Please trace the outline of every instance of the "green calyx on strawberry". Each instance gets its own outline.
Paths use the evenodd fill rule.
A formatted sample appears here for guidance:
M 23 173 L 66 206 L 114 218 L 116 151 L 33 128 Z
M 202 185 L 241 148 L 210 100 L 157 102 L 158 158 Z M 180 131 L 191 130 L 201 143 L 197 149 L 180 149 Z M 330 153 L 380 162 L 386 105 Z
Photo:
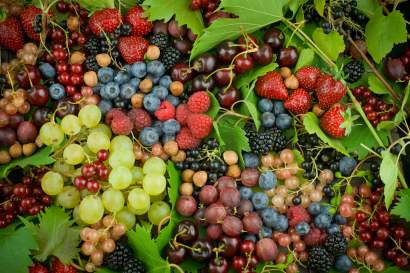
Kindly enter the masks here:
M 309 93 L 303 88 L 297 88 L 297 89 L 293 91 L 289 97 L 284 103 L 285 108 L 294 114 L 302 114 L 307 113 L 310 109 L 312 105 L 312 99 Z
M 280 74 L 276 71 L 272 71 L 259 78 L 256 82 L 255 89 L 257 94 L 261 97 L 268 98 L 268 99 L 285 100 L 288 98 L 288 93 L 286 87 Z
M 322 74 L 317 80 L 315 89 L 316 93 L 316 98 L 317 96 L 319 107 L 325 110 L 328 109 L 333 105 L 341 100 L 345 96 L 346 92 L 346 88 L 341 81 L 337 81 L 331 76 L 326 74 Z
M 354 121 L 360 117 L 357 115 L 352 115 L 351 109 L 344 106 L 340 104 L 334 104 L 328 111 L 324 113 L 320 119 L 320 126 L 325 133 L 334 138 L 342 138 L 350 134 L 352 126 L 354 125 Z
M 18 20 L 14 17 L 10 17 L 0 22 L 0 44 L 1 46 L 10 50 L 14 52 L 16 52 L 24 46 L 24 36 L 23 29 L 21 25 L 19 20 Z
M 317 80 L 321 75 L 320 69 L 316 67 L 310 66 L 305 66 L 301 68 L 295 73 L 295 75 L 299 83 L 299 86 L 306 89 L 307 90 L 314 90 L 316 86 L 316 82 Z

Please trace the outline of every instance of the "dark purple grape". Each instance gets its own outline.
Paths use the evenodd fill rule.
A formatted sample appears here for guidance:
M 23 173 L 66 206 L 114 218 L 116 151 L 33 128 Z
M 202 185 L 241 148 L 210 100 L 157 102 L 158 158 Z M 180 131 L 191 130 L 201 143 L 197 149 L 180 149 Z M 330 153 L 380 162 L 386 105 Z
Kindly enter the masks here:
M 237 189 L 232 187 L 227 187 L 229 188 L 222 189 L 220 192 L 220 201 L 227 207 L 231 207 L 231 208 L 239 206 L 241 200 L 239 191 Z
M 220 203 L 214 203 L 205 209 L 205 218 L 208 223 L 213 224 L 217 224 L 222 222 L 225 218 L 227 214 L 227 212 L 224 206 Z
M 258 234 L 260 231 L 262 227 L 262 221 L 257 213 L 253 212 L 251 212 L 243 217 L 242 221 L 243 223 L 244 230 L 251 234 Z
M 199 194 L 199 199 L 201 203 L 205 205 L 209 205 L 216 202 L 218 198 L 218 191 L 214 186 L 210 185 L 205 185 L 205 186 L 201 188 L 201 190 Z
M 13 114 L 15 115 L 10 115 L 9 118 L 9 127 L 14 128 L 12 129 L 17 129 L 20 124 L 20 123 L 24 121 L 24 116 L 20 114 Z
M 222 224 L 222 228 L 224 233 L 229 236 L 234 237 L 239 236 L 241 233 L 243 229 L 243 225 L 241 220 L 238 218 L 234 216 L 226 216 Z
M 219 178 L 218 177 L 217 184 L 217 189 L 220 191 L 225 188 L 231 187 L 236 188 L 237 186 L 236 182 L 234 178 L 229 176 L 223 176 Z
M 6 146 L 8 147 L 12 145 L 16 142 L 16 135 L 15 131 L 11 128 L 7 127 L 0 129 L 0 146 Z
M 276 256 L 278 252 L 276 243 L 271 239 L 269 238 L 263 238 L 256 243 L 256 254 L 259 260 L 266 261 L 273 261 Z
M 212 224 L 207 227 L 207 235 L 210 239 L 215 240 L 219 240 L 223 234 L 222 227 L 220 224 Z
M 194 197 L 190 196 L 180 196 L 177 201 L 176 206 L 176 208 L 177 212 L 183 216 L 188 217 L 193 215 L 197 209 L 197 203 Z
M 246 199 L 242 199 L 240 202 L 238 209 L 238 215 L 241 216 L 247 215 L 249 213 L 253 211 L 253 205 L 251 201 Z

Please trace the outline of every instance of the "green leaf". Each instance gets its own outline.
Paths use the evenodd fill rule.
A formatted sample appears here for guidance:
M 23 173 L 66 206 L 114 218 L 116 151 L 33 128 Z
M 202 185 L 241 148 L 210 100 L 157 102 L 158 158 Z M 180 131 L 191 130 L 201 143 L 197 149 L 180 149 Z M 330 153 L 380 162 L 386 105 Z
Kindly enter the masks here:
M 167 263 L 161 256 L 156 244 L 151 238 L 151 232 L 150 228 L 147 228 L 140 225 L 137 225 L 134 232 L 133 230 L 127 232 L 128 241 L 130 246 L 133 248 L 135 256 L 139 259 L 143 261 L 148 269 L 148 272 L 160 272 L 169 273 L 170 271 L 169 267 Z
M 35 240 L 29 228 L 25 227 L 20 228 L 16 230 L 16 225 L 14 224 L 0 230 L 0 267 L 4 272 L 23 273 L 28 273 L 28 268 L 32 263 L 30 256 L 30 250 L 34 250 L 38 248 L 37 242 Z
M 307 0 L 290 0 L 289 3 L 289 8 L 292 12 L 293 16 L 295 15 L 303 4 L 307 2 Z
M 147 7 L 146 11 L 151 21 L 159 20 L 163 20 L 167 22 L 174 16 L 179 25 L 186 25 L 191 29 L 194 34 L 200 35 L 204 28 L 204 24 L 202 16 L 200 11 L 194 11 L 189 8 L 191 0 L 176 0 L 172 1 L 154 0 L 147 0 L 142 4 Z
M 114 271 L 104 267 L 98 267 L 96 273 L 119 273 L 116 271 Z
M 357 8 L 365 14 L 367 16 L 371 18 L 379 6 L 378 1 L 376 0 L 358 0 L 357 3 Z
M 237 76 L 237 79 L 235 83 L 236 88 L 240 89 L 245 86 L 248 86 L 259 77 L 263 76 L 269 72 L 275 70 L 278 66 L 277 62 L 273 62 L 269 64 L 268 65 L 259 67 L 251 70 L 243 74 Z
M 90 13 L 94 13 L 96 11 L 106 8 L 114 8 L 115 6 L 115 1 L 113 0 L 78 0 L 77 2 L 79 3 L 81 7 L 87 9 Z
M 378 131 L 383 130 L 387 130 L 387 131 L 392 129 L 397 125 L 396 122 L 392 121 L 383 121 L 381 122 L 377 125 L 377 129 Z
M 384 271 L 383 269 L 383 273 L 407 273 L 410 272 L 406 269 L 404 270 L 396 266 L 388 266 Z
M 400 199 L 391 211 L 392 214 L 400 217 L 404 219 L 408 222 L 410 222 L 410 189 L 404 189 L 399 192 Z
M 365 31 L 366 40 L 368 51 L 375 61 L 378 63 L 390 52 L 395 44 L 406 42 L 407 38 L 406 23 L 404 19 L 403 14 L 396 10 L 393 11 L 386 16 L 383 15 L 383 11 L 382 7 L 379 7 L 374 14 L 370 19 L 366 26 Z
M 305 48 L 300 51 L 298 60 L 295 67 L 294 71 L 296 71 L 300 68 L 304 66 L 312 64 L 314 60 L 315 56 L 315 54 L 313 50 L 309 48 Z
M 257 130 L 259 130 L 261 123 L 260 119 L 260 115 L 255 105 L 256 105 L 254 102 L 249 99 L 245 99 L 243 102 L 243 105 L 245 105 L 247 109 L 251 116 Z M 255 93 L 253 92 L 252 92 L 253 94 Z
M 318 28 L 313 32 L 312 37 L 313 40 L 316 44 L 331 60 L 336 61 L 340 53 L 342 53 L 345 49 L 345 45 L 344 41 L 343 36 L 338 33 L 337 31 L 333 31 L 328 34 L 324 33 L 322 28 Z
M 207 113 L 205 113 L 213 119 L 217 116 L 220 109 L 219 101 L 217 99 L 214 94 L 208 91 L 208 94 L 211 100 L 211 105 Z
M 326 0 L 314 0 L 314 6 L 316 10 L 320 16 L 323 16 L 324 12 L 325 4 L 326 4 Z
M 368 81 L 369 89 L 375 93 L 378 94 L 389 94 L 389 93 L 383 84 L 377 77 L 375 74 L 370 74 L 368 77 Z
M 315 134 L 323 141 L 335 149 L 342 153 L 348 156 L 348 152 L 341 142 L 340 140 L 330 138 L 321 130 L 318 117 L 314 114 L 314 113 L 310 112 L 304 116 L 303 121 L 304 126 L 306 130 L 309 134 Z
M 384 151 L 381 153 L 382 157 L 382 161 L 380 167 L 380 171 L 379 171 L 381 179 L 385 186 L 384 189 L 384 196 L 386 208 L 389 208 L 393 200 L 395 191 L 397 187 L 398 174 L 399 170 L 397 164 L 396 165 L 397 160 L 397 156 L 388 151 Z
M 24 168 L 28 166 L 34 166 L 36 167 L 48 165 L 54 162 L 55 161 L 50 155 L 52 152 L 52 147 L 48 146 L 48 147 L 43 148 L 38 151 L 34 154 L 29 157 L 24 157 L 16 159 L 7 164 L 0 167 L 0 179 L 6 177 L 9 171 L 14 168 L 17 167 Z
M 186 259 L 185 261 L 178 265 L 184 270 L 185 273 L 195 273 L 200 272 L 200 268 L 201 270 L 204 266 L 204 264 L 200 262 L 195 261 L 191 259 Z
M 204 29 L 204 33 L 196 40 L 190 56 L 191 60 L 203 53 L 214 47 L 223 41 L 228 40 L 234 40 L 244 33 L 251 33 L 257 30 L 280 20 L 283 18 L 283 7 L 287 4 L 288 0 L 222 0 L 219 7 L 223 11 L 239 16 L 236 18 L 226 18 L 217 20 L 211 24 L 208 28 Z M 172 3 L 175 1 L 170 1 L 168 2 Z

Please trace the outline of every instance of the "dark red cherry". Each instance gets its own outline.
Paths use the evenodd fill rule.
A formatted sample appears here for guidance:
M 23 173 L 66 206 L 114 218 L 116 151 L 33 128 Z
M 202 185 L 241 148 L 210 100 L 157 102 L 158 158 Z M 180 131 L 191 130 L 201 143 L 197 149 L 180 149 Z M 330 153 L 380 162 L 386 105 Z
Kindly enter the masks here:
M 229 268 L 228 263 L 226 259 L 222 257 L 220 257 L 213 259 L 209 264 L 209 273 L 227 273 Z
M 256 62 L 261 65 L 266 65 L 272 62 L 273 56 L 271 47 L 267 44 L 262 44 L 258 49 L 258 51 L 253 54 L 253 57 Z
M 246 72 L 252 69 L 254 61 L 250 54 L 243 54 L 241 55 L 235 59 L 234 64 L 234 68 L 236 73 L 241 74 Z
M 27 90 L 30 86 L 39 84 L 41 79 L 41 74 L 39 70 L 36 66 L 32 65 L 24 65 L 17 75 L 17 79 L 19 86 Z
M 45 106 L 47 103 L 49 99 L 49 93 L 46 87 L 42 85 L 39 84 L 33 87 L 34 88 L 29 89 L 28 94 L 28 99 L 31 104 L 37 106 Z
M 226 91 L 223 87 L 219 93 L 218 91 L 217 97 L 219 102 L 222 107 L 229 108 L 237 101 L 238 101 L 240 97 L 240 93 L 239 92 L 234 86 L 230 86 Z
M 217 50 L 218 58 L 221 62 L 226 63 L 230 63 L 234 57 L 238 54 L 238 49 L 233 42 L 227 41 L 228 42 L 224 42 L 218 46 Z
M 284 48 L 280 49 L 279 55 L 278 58 L 278 64 L 282 67 L 293 67 L 296 63 L 298 59 L 298 55 L 297 51 L 295 47 L 287 47 L 289 48 Z
M 282 48 L 285 38 L 282 32 L 279 30 L 275 28 L 272 28 L 272 29 L 264 33 L 264 42 L 268 44 L 272 49 L 273 51 L 277 51 Z

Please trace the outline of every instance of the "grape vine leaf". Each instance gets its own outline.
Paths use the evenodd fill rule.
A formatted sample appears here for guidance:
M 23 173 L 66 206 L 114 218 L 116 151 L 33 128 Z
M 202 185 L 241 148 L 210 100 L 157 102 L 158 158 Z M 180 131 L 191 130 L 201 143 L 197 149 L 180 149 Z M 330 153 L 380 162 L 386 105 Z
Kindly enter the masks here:
M 395 44 L 406 42 L 407 38 L 406 23 L 402 13 L 397 10 L 393 11 L 386 16 L 383 15 L 382 7 L 379 7 L 374 14 L 370 19 L 366 26 L 365 30 L 366 42 L 368 49 L 368 51 L 375 61 L 378 63 L 390 52 Z
M 103 267 L 98 267 L 96 271 L 96 273 L 119 273 L 116 271 L 114 271 L 110 269 Z
M 289 3 L 289 8 L 292 12 L 293 16 L 295 15 L 302 5 L 308 1 L 309 0 L 290 0 Z
M 358 0 L 357 3 L 357 8 L 365 14 L 367 16 L 371 18 L 379 6 L 379 4 L 377 0 Z
M 289 0 L 222 0 L 219 7 L 223 11 L 234 14 L 238 18 L 227 18 L 219 19 L 212 23 L 209 27 L 205 29 L 202 35 L 195 41 L 190 58 L 191 60 L 203 53 L 214 47 L 225 40 L 234 40 L 244 33 L 251 33 L 261 28 L 283 19 L 283 9 Z M 169 1 L 173 3 L 175 1 Z
M 0 167 L 0 179 L 6 177 L 9 171 L 15 167 L 19 167 L 24 168 L 28 166 L 36 166 L 36 167 L 49 165 L 50 164 L 54 162 L 55 160 L 50 156 L 53 150 L 52 147 L 48 146 L 48 147 L 43 148 L 38 151 L 34 154 L 28 157 L 24 157 L 16 159 L 15 159 L 9 163 Z
M 77 2 L 79 3 L 81 7 L 87 9 L 89 12 L 90 13 L 106 8 L 114 8 L 115 6 L 115 1 L 113 0 L 78 0 Z
M 384 197 L 386 208 L 389 208 L 393 200 L 395 192 L 398 182 L 398 173 L 399 171 L 397 163 L 397 156 L 388 151 L 384 151 L 381 153 L 382 157 L 382 161 L 380 167 L 380 171 L 379 171 L 381 179 L 385 186 L 384 189 Z
M 343 52 L 345 49 L 345 45 L 344 41 L 343 36 L 338 33 L 337 31 L 333 31 L 328 34 L 324 33 L 322 28 L 316 28 L 312 35 L 312 39 L 316 44 L 331 60 L 336 61 L 338 58 L 339 54 Z
M 172 1 L 154 0 L 146 0 L 143 4 L 146 8 L 146 12 L 148 16 L 151 21 L 159 20 L 163 20 L 167 22 L 174 16 L 179 25 L 187 25 L 191 29 L 194 34 L 200 35 L 204 28 L 204 24 L 201 12 L 190 9 L 190 0 L 176 0 Z
M 296 71 L 300 68 L 307 65 L 311 65 L 313 63 L 315 56 L 315 54 L 313 50 L 309 48 L 305 48 L 301 50 L 299 54 L 299 57 L 294 70 Z
M 324 12 L 325 4 L 326 4 L 326 0 L 314 0 L 314 6 L 316 10 L 320 16 L 323 16 Z
M 36 250 L 38 247 L 37 243 L 32 234 L 29 228 L 23 227 L 16 229 L 17 224 L 12 224 L 7 227 L 0 230 L 0 268 L 6 272 L 21 273 L 26 273 L 28 272 L 27 268 L 32 264 L 32 260 L 30 258 L 30 254 L 31 250 Z
M 242 87 L 240 90 L 243 98 L 243 102 L 240 104 L 239 111 L 242 114 L 251 116 L 257 130 L 258 130 L 261 124 L 260 118 L 260 114 L 258 110 L 255 105 L 257 105 L 258 101 L 258 99 L 255 93 L 251 88 L 247 87 Z
M 375 93 L 378 94 L 382 95 L 383 94 L 389 94 L 389 93 L 382 83 L 375 75 L 376 74 L 370 74 L 368 77 L 368 81 L 369 89 Z
M 211 100 L 211 105 L 206 114 L 212 118 L 213 119 L 217 116 L 220 109 L 219 101 L 217 99 L 213 93 L 209 92 L 208 93 L 208 94 Z
M 195 273 L 200 272 L 200 268 L 201 270 L 204 266 L 204 264 L 200 262 L 195 261 L 191 259 L 187 259 L 180 264 L 179 265 L 184 271 L 186 273 Z
M 391 211 L 391 213 L 400 217 L 404 219 L 408 222 L 410 222 L 410 189 L 404 189 L 399 192 L 400 199 Z

